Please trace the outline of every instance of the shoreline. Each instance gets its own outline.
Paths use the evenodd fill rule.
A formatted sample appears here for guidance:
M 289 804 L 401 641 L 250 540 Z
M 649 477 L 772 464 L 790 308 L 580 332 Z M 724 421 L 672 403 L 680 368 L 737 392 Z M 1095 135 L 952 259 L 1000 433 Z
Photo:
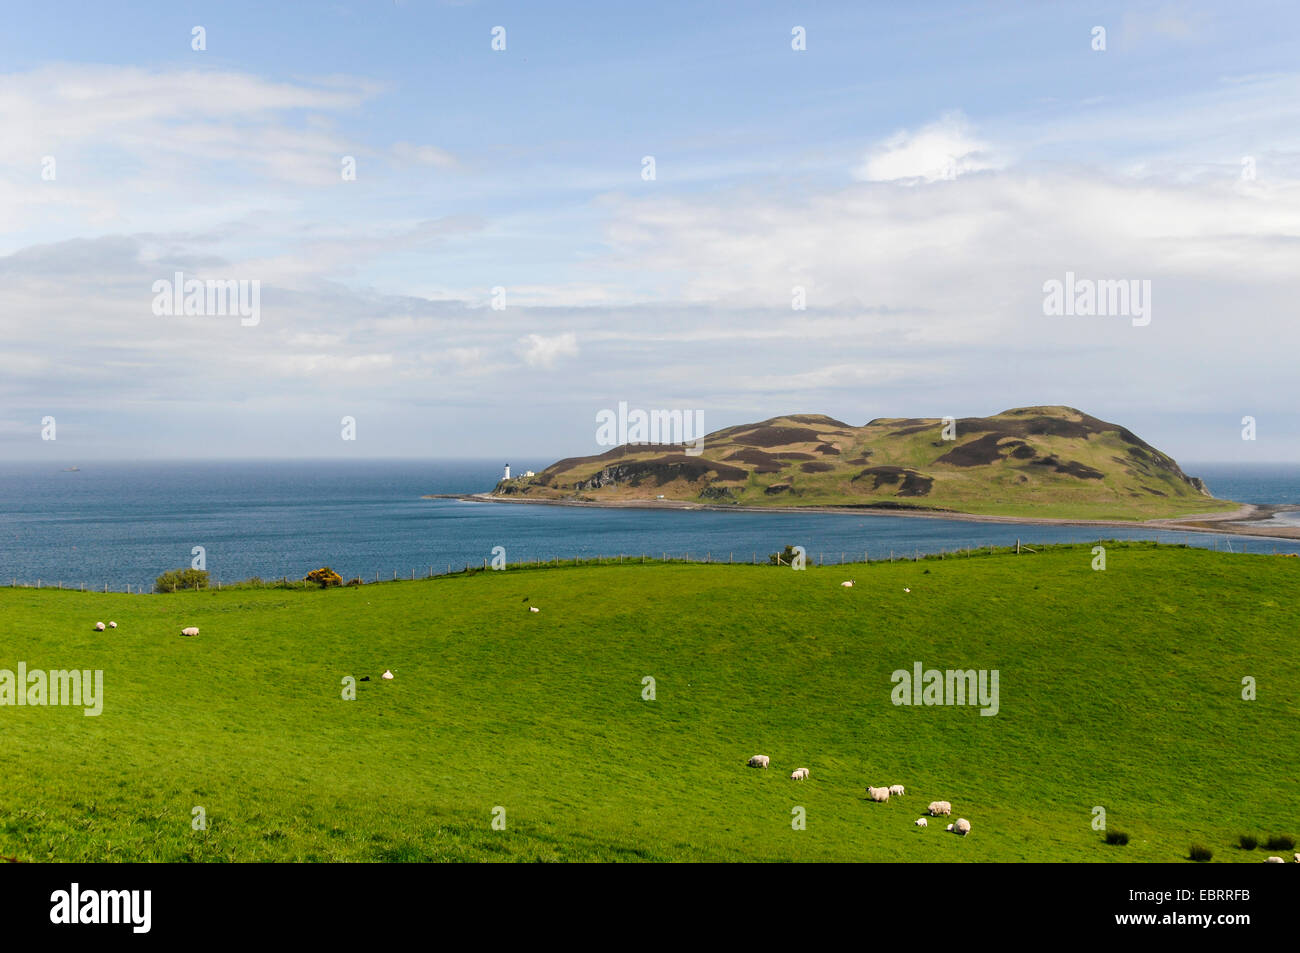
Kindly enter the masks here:
M 1300 511 L 1300 505 L 1282 504 L 1241 504 L 1236 511 L 1209 513 L 1136 521 L 1079 519 L 969 514 L 956 511 L 928 511 L 919 509 L 818 506 L 757 506 L 723 505 L 670 500 L 588 501 L 505 497 L 487 493 L 471 494 L 426 494 L 421 499 L 452 499 L 464 502 L 562 506 L 604 509 L 638 509 L 765 513 L 807 513 L 870 516 L 890 516 L 1034 526 L 1086 526 L 1174 531 L 1293 540 L 1300 540 L 1300 526 L 1275 526 L 1266 528 L 1258 524 L 1271 522 L 1275 513 Z

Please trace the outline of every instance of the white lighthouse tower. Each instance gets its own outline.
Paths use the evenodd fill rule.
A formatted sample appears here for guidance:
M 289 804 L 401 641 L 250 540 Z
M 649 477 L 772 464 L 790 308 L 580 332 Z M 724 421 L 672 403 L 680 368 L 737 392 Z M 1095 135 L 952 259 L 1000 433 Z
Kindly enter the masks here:
M 510 467 L 508 463 L 507 463 L 504 468 L 503 480 L 507 480 L 511 479 L 510 472 Z

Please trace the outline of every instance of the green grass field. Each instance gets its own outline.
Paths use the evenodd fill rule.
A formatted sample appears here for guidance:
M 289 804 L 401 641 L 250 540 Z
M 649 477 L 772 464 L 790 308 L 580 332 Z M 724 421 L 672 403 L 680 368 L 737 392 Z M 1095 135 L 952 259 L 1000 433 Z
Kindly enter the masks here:
M 1213 848 L 1215 861 L 1259 861 L 1271 851 L 1237 849 L 1237 834 L 1300 834 L 1295 753 L 1300 749 L 1300 612 L 1293 601 L 1300 560 L 1109 543 L 1106 572 L 1092 571 L 1089 547 L 792 571 L 771 567 L 654 563 L 511 570 L 320 591 L 257 589 L 136 596 L 0 588 L 0 669 L 104 669 L 106 703 L 99 718 L 71 708 L 0 707 L 0 855 L 26 861 L 509 860 L 1181 861 L 1193 842 Z M 891 671 L 924 666 L 1000 670 L 1000 713 L 982 718 L 976 707 L 904 707 L 891 704 Z M 912 823 L 937 798 L 974 824 L 966 839 Z M 1109 847 L 1091 825 L 1095 805 L 1132 840 Z M 908 795 L 880 805 L 865 799 L 865 784 L 906 784 Z M 341 698 L 345 676 L 368 676 L 352 702 Z M 1242 677 L 1258 679 L 1258 699 L 1242 700 Z M 771 771 L 744 766 L 754 753 L 771 755 Z M 807 830 L 792 830 L 793 807 L 806 808 Z M 208 830 L 192 830 L 193 807 L 205 808 Z M 656 700 L 642 700 L 642 677 L 656 679 Z M 491 828 L 495 806 L 505 807 L 506 830 Z M 113 619 L 121 628 L 96 634 L 93 623 Z M 186 624 L 202 628 L 197 639 L 178 636 Z M 811 781 L 788 780 L 803 765 Z

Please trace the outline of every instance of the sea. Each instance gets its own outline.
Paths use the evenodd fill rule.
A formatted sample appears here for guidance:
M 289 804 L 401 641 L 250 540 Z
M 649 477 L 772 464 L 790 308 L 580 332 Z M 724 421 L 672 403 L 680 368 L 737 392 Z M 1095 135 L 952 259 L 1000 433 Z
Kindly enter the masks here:
M 480 565 L 502 546 L 507 563 L 623 555 L 749 561 L 791 545 L 802 545 L 812 560 L 828 563 L 983 546 L 1118 539 L 1152 539 L 1238 552 L 1300 552 L 1300 541 L 1105 527 L 1035 526 L 877 515 L 584 508 L 422 499 L 423 495 L 483 492 L 502 475 L 499 460 L 400 461 L 95 462 L 67 471 L 62 464 L 0 461 L 0 585 L 35 584 L 145 592 L 162 571 L 192 566 L 199 547 L 212 580 L 300 578 L 317 567 L 330 566 L 346 578 L 383 579 L 419 577 Z M 1188 464 L 1183 469 L 1204 478 L 1216 496 L 1245 502 L 1300 504 L 1300 465 Z M 514 472 L 545 467 L 541 460 L 515 465 Z

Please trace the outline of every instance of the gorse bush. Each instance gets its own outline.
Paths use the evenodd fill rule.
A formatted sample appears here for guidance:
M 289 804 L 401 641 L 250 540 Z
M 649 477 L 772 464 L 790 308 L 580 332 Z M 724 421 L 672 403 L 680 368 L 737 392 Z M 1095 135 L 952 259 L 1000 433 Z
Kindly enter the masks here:
M 307 574 L 305 581 L 312 582 L 323 588 L 338 586 L 343 585 L 343 579 L 338 573 L 328 567 L 323 567 Z
M 1190 847 L 1189 858 L 1194 861 L 1201 862 L 1212 860 L 1213 853 L 1209 848 L 1195 844 Z
M 183 568 L 168 571 L 157 577 L 155 587 L 158 592 L 171 592 L 187 589 L 204 589 L 209 587 L 209 576 L 207 571 L 190 568 Z
M 1242 834 L 1239 838 L 1238 842 L 1241 849 L 1248 851 L 1252 851 L 1256 849 L 1258 845 L 1258 840 L 1254 835 Z
M 1289 851 L 1294 849 L 1296 841 L 1292 835 L 1271 835 L 1266 842 L 1266 847 L 1271 850 L 1282 850 Z
M 1106 832 L 1105 837 L 1105 842 L 1110 845 L 1126 845 L 1129 841 L 1129 835 L 1124 832 L 1116 830 L 1111 830 Z

